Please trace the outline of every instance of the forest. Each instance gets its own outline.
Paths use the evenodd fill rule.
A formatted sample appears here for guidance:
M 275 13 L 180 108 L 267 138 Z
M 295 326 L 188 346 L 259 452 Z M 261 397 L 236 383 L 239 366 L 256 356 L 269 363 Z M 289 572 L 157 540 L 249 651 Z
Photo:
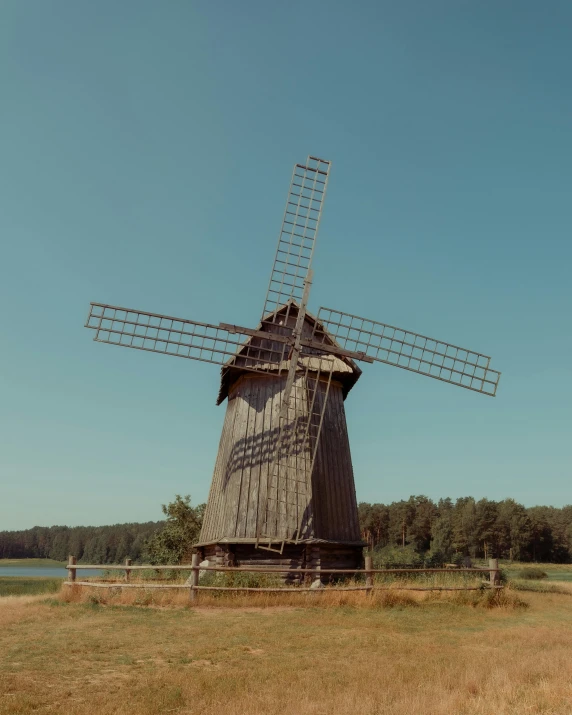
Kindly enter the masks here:
M 512 499 L 494 501 L 486 499 L 476 500 L 472 497 L 461 497 L 454 501 L 448 497 L 437 502 L 421 495 L 387 505 L 359 503 L 359 513 L 362 536 L 374 551 L 387 554 L 387 561 L 391 561 L 391 553 L 397 561 L 401 552 L 404 563 L 417 560 L 452 561 L 468 556 L 472 558 L 498 558 L 522 561 L 568 563 L 572 561 L 572 505 L 557 508 L 548 506 L 525 507 Z
M 23 558 L 47 558 L 59 561 L 67 561 L 69 554 L 75 555 L 78 560 L 84 563 L 103 564 L 120 563 L 127 557 L 139 561 L 143 558 L 145 543 L 163 526 L 163 522 L 117 524 L 112 526 L 84 527 L 53 526 L 49 527 L 36 526 L 30 529 L 19 531 L 0 531 L 0 558 L 18 559 Z
M 362 536 L 378 557 L 377 562 L 402 564 L 454 562 L 468 556 L 476 559 L 495 557 L 517 561 L 567 563 L 572 562 L 572 505 L 562 507 L 538 506 L 527 508 L 512 499 L 497 501 L 469 497 L 440 499 L 436 502 L 425 496 L 421 495 L 389 504 L 361 502 L 358 506 Z M 63 562 L 71 553 L 82 563 L 118 563 L 129 557 L 136 562 L 173 563 L 189 556 L 189 546 L 198 538 L 204 505 L 191 506 L 190 498 L 177 495 L 175 501 L 162 507 L 166 521 L 121 524 L 94 527 L 38 526 L 23 531 L 0 531 L 0 558 L 48 558 Z

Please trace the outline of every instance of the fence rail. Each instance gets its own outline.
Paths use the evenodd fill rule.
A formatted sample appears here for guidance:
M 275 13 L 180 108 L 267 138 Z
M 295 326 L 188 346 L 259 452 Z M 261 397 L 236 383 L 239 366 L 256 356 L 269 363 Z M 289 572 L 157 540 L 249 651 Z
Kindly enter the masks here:
M 371 556 L 365 557 L 365 568 L 347 569 L 335 569 L 280 567 L 244 567 L 200 566 L 199 555 L 194 554 L 190 565 L 132 565 L 131 560 L 127 558 L 124 565 L 77 565 L 75 557 L 70 555 L 68 565 L 68 579 L 64 584 L 99 588 L 189 589 L 190 600 L 195 600 L 199 591 L 217 591 L 283 593 L 293 593 L 335 591 L 361 591 L 388 590 L 390 588 L 374 584 L 374 574 L 442 573 L 454 574 L 463 573 L 489 573 L 488 587 L 496 589 L 503 588 L 500 584 L 500 572 L 497 559 L 489 559 L 489 568 L 478 568 L 374 569 Z M 199 575 L 204 571 L 231 573 L 286 574 L 310 576 L 318 576 L 317 581 L 321 582 L 321 576 L 332 575 L 365 575 L 365 586 L 336 586 L 327 588 L 305 587 L 276 587 L 214 586 L 199 586 Z M 171 571 L 191 571 L 188 583 L 180 584 L 129 583 L 131 572 L 136 570 Z M 86 570 L 94 569 L 125 571 L 125 582 L 104 583 L 93 581 L 77 581 L 77 569 Z M 400 586 L 398 590 L 423 591 L 473 591 L 482 589 L 483 586 L 436 586 L 426 587 Z
M 199 571 L 228 572 L 268 573 L 321 574 L 360 574 L 370 573 L 374 574 L 383 573 L 417 573 L 438 572 L 458 574 L 466 572 L 483 573 L 499 570 L 494 568 L 442 568 L 366 569 L 323 569 L 319 568 L 309 569 L 303 569 L 292 567 L 271 567 L 267 568 L 253 567 L 230 567 L 208 566 L 198 566 Z M 65 568 L 72 570 L 96 569 L 101 570 L 124 570 L 171 571 L 191 571 L 195 568 L 191 565 L 134 565 L 129 567 L 122 565 L 74 565 L 70 567 L 69 563 Z

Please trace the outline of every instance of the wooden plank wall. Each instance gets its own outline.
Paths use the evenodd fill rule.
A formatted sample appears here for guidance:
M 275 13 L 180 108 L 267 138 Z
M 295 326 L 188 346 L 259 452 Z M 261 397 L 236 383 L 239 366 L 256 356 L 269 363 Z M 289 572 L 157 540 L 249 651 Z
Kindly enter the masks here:
M 277 433 L 277 416 L 285 377 L 255 375 L 251 373 L 241 376 L 231 389 L 200 540 L 204 542 L 225 538 L 252 538 L 256 536 L 257 516 L 263 519 L 267 500 L 267 485 Z M 304 513 L 304 538 L 319 538 L 350 541 L 360 541 L 355 490 L 341 385 L 332 381 L 311 486 L 305 492 L 301 487 L 298 496 L 298 509 Z M 325 387 L 320 383 L 317 399 L 323 399 Z M 296 400 L 299 405 L 296 410 L 304 409 L 302 400 Z
M 359 526 L 354 478 L 342 390 L 340 386 L 332 382 L 329 393 L 312 476 L 314 532 L 319 538 L 344 541 L 359 541 L 361 537 Z M 325 384 L 320 382 L 316 396 L 320 411 L 325 395 Z
M 280 394 L 285 382 L 285 377 L 244 374 L 231 388 L 210 493 L 200 538 L 201 542 L 227 537 L 256 537 L 257 515 L 263 513 L 266 505 L 268 477 L 273 457 L 273 451 L 276 440 Z

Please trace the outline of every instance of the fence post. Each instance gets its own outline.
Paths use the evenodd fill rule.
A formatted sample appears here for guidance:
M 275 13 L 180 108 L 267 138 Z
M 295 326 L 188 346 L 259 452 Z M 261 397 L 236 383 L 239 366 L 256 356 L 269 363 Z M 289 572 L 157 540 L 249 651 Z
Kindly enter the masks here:
M 77 581 L 76 580 L 76 569 L 74 568 L 69 568 L 68 571 L 68 581 L 73 582 Z M 76 564 L 76 557 L 69 555 L 68 562 L 68 566 L 75 566 Z
M 366 588 L 371 589 L 373 588 L 373 576 L 371 572 L 373 565 L 373 560 L 371 556 L 365 556 L 365 560 L 366 582 Z
M 191 573 L 190 578 L 190 600 L 196 600 L 197 596 L 197 592 L 195 589 L 199 582 L 199 570 L 200 556 L 197 552 L 192 555 Z
M 494 569 L 490 571 L 490 587 L 493 588 L 497 587 L 500 583 L 500 573 L 498 569 L 498 559 L 489 559 L 489 569 Z
M 128 582 L 130 581 L 130 576 L 131 570 L 126 568 L 125 571 L 125 581 Z M 132 561 L 130 558 L 126 558 L 125 561 L 125 567 L 130 566 L 132 565 Z

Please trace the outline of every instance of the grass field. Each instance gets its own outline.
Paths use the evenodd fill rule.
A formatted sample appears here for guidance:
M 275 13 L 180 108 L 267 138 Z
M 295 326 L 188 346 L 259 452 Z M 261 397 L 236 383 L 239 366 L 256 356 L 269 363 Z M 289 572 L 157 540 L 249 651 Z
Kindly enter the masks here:
M 510 577 L 514 576 L 520 571 L 532 568 L 536 568 L 540 569 L 546 573 L 549 580 L 565 580 L 572 581 L 572 564 L 520 563 L 513 563 L 508 562 L 505 564 L 500 563 L 500 567 L 505 570 Z
M 54 593 L 60 590 L 62 582 L 62 578 L 28 577 L 4 577 L 0 576 L 0 597 L 9 596 L 16 596 Z
M 96 602 L 107 597 L 79 591 L 56 597 L 34 596 L 0 598 L 0 715 L 63 713 L 67 714 L 152 715 L 156 713 L 254 715 L 311 714 L 469 715 L 521 713 L 572 713 L 570 654 L 572 650 L 572 586 L 561 584 L 566 593 L 517 593 L 529 606 L 521 607 L 508 590 L 505 605 L 491 609 L 479 594 L 384 594 L 376 602 L 363 594 L 345 593 L 345 602 L 324 600 L 324 595 L 296 596 L 298 606 L 282 605 L 267 595 L 257 594 L 250 607 L 241 606 L 247 597 L 226 598 L 202 597 L 197 607 L 102 605 Z M 186 594 L 159 596 L 156 591 L 149 599 L 186 602 Z

